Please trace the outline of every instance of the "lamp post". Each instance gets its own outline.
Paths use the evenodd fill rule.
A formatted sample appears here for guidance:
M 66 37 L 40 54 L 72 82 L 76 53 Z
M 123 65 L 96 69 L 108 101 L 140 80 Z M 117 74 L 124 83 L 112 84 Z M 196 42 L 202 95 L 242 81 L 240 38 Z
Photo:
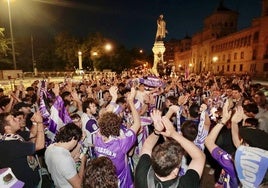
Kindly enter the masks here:
M 10 29 L 11 41 L 12 49 L 13 63 L 15 71 L 17 69 L 16 60 L 15 54 L 14 39 L 13 35 L 12 22 L 11 12 L 10 5 L 10 0 L 7 0 L 8 6 L 9 21 Z
M 107 52 L 112 50 L 112 45 L 109 43 L 107 43 L 104 48 L 105 48 L 105 49 Z
M 93 58 L 94 56 L 93 61 L 93 70 L 96 71 L 96 65 L 95 67 L 96 61 L 96 56 L 98 56 L 98 52 L 94 51 L 93 53 L 92 51 Z
M 218 57 L 217 56 L 213 56 L 212 61 L 214 62 L 212 63 L 217 63 L 218 59 Z M 213 65 L 212 67 L 213 69 L 213 73 L 215 73 L 215 69 L 217 69 L 215 67 L 217 66 Z
M 82 52 L 80 51 L 79 50 L 78 55 L 79 69 L 80 70 L 84 69 L 82 67 Z
M 193 65 L 191 62 L 189 65 L 189 67 L 190 71 L 189 69 L 190 75 L 192 73 L 192 69 Z

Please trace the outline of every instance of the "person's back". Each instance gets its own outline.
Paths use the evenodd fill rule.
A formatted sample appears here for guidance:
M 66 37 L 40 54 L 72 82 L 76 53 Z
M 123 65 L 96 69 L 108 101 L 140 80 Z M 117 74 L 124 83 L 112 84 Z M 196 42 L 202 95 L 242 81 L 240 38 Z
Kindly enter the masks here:
M 199 187 L 199 181 L 202 174 L 203 169 L 205 161 L 205 157 L 202 151 L 196 147 L 193 143 L 185 138 L 179 133 L 175 130 L 172 123 L 165 116 L 161 118 L 161 112 L 158 111 L 154 111 L 151 116 L 154 121 L 154 131 L 146 140 L 144 144 L 142 149 L 142 153 L 140 159 L 136 168 L 135 179 L 135 188 L 170 187 Z M 178 175 L 180 167 L 182 157 L 185 153 L 185 151 L 192 157 L 192 161 L 190 162 L 189 167 L 185 174 L 179 178 Z M 168 138 L 163 144 L 155 145 L 158 141 L 160 134 Z
M 127 98 L 128 104 L 132 113 L 133 120 L 133 124 L 131 125 L 129 129 L 121 125 L 122 121 L 120 117 L 114 113 L 109 111 L 105 113 L 100 117 L 98 121 L 99 127 L 99 132 L 97 133 L 94 141 L 95 149 L 97 156 L 106 156 L 110 158 L 115 166 L 117 170 L 117 175 L 119 179 L 120 188 L 128 187 L 129 188 L 133 187 L 133 182 L 132 180 L 130 168 L 128 164 L 127 154 L 136 141 L 136 135 L 140 128 L 141 123 L 140 122 L 140 117 L 135 107 L 134 103 L 134 99 L 136 92 L 135 88 L 131 88 L 131 92 L 129 94 Z M 117 96 L 117 87 L 113 86 L 109 89 L 112 97 L 112 103 L 115 103 Z
M 74 149 L 80 140 L 82 136 L 82 130 L 78 126 L 73 123 L 69 123 L 60 129 L 56 136 L 56 142 L 48 147 L 45 153 L 45 161 L 47 165 L 49 171 L 56 187 L 66 188 L 77 187 L 81 186 L 83 180 L 86 158 L 84 155 L 81 159 L 81 163 L 80 168 L 78 173 L 76 170 L 76 165 L 74 160 L 71 155 L 70 151 Z
M 106 156 L 110 158 L 113 162 L 113 163 L 116 167 L 116 173 L 120 181 L 120 187 L 129 186 L 133 185 L 132 184 L 131 173 L 130 168 L 127 162 L 127 153 L 129 150 L 134 144 L 136 140 L 136 134 L 131 130 L 127 129 L 122 126 L 120 131 L 119 136 L 115 137 L 116 136 L 111 136 L 107 139 L 104 139 L 102 135 L 98 134 L 96 136 L 94 142 L 96 155 L 99 156 Z M 110 115 L 114 115 L 112 119 L 116 119 L 116 115 L 112 113 L 106 113 L 101 118 L 99 122 L 100 129 L 102 129 L 102 120 L 106 119 L 106 117 Z

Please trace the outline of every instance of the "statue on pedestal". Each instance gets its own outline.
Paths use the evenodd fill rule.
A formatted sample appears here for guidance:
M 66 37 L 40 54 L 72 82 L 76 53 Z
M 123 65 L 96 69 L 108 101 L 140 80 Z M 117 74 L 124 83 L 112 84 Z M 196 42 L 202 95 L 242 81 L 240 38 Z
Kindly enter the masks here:
M 166 27 L 166 23 L 163 18 L 163 14 L 161 14 L 157 20 L 157 29 L 155 41 L 162 41 L 165 37 L 168 32 L 167 33 Z
M 162 13 L 157 20 L 157 29 L 155 41 L 154 45 L 152 49 L 152 50 L 154 54 L 154 63 L 151 72 L 156 75 L 159 76 L 159 72 L 160 73 L 163 71 L 158 72 L 159 69 L 163 70 L 164 67 L 160 67 L 165 64 L 163 56 L 165 51 L 165 48 L 163 40 L 166 36 L 167 32 L 166 27 L 166 23 L 163 18 L 163 17 Z

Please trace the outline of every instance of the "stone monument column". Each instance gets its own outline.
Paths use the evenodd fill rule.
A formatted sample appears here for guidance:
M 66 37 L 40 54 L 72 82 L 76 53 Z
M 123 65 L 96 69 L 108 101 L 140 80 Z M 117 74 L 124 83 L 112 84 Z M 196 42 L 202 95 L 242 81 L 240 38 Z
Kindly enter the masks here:
M 164 16 L 161 14 L 157 20 L 157 29 L 154 46 L 153 46 L 152 50 L 154 54 L 154 63 L 152 69 L 152 73 L 158 76 L 159 74 L 157 70 L 157 66 L 159 63 L 164 64 L 164 60 L 163 56 L 165 51 L 165 48 L 163 40 L 168 32 L 167 33 L 166 27 L 166 23 L 163 18 Z
M 164 60 L 163 55 L 165 51 L 165 49 L 164 42 L 162 41 L 155 41 L 154 45 L 152 49 L 152 50 L 154 54 L 154 61 L 152 69 L 152 73 L 158 76 L 159 76 L 157 69 L 158 62 L 159 63 L 164 63 Z

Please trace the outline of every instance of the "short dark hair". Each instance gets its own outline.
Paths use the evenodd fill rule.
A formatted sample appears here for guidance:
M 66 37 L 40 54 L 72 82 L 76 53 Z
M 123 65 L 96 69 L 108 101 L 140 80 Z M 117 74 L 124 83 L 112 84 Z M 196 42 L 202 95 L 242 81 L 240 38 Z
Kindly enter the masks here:
M 10 113 L 4 112 L 5 113 L 0 113 L 0 133 L 3 134 L 5 133 L 5 126 L 7 126 L 8 125 L 8 121 L 6 120 L 7 116 L 12 115 Z
M 173 105 L 177 105 L 178 101 L 178 98 L 174 96 L 170 95 L 172 96 L 168 96 L 166 99 L 170 101 Z
M 81 119 L 81 116 L 79 114 L 75 113 L 70 116 L 70 117 L 72 120 L 77 119 Z
M 165 177 L 169 175 L 174 169 L 178 167 L 179 168 L 181 163 L 182 157 L 185 153 L 184 150 L 179 143 L 172 139 L 166 139 L 168 140 L 163 143 L 158 145 L 153 149 L 151 157 L 152 167 L 155 173 L 161 177 Z
M 191 117 L 196 118 L 199 116 L 199 108 L 200 108 L 198 104 L 197 103 L 193 103 L 190 107 L 189 109 L 189 113 Z
M 85 170 L 85 175 L 83 183 L 84 187 L 93 188 L 101 187 L 104 188 L 117 188 L 118 186 L 118 179 L 116 173 L 116 169 L 112 162 L 108 157 L 103 156 L 94 159 L 89 162 Z
M 257 104 L 255 103 L 250 103 L 248 104 L 243 106 L 244 111 L 249 112 L 249 113 L 252 112 L 254 114 L 258 114 L 259 110 Z
M 3 107 L 4 107 L 8 104 L 9 104 L 11 99 L 7 96 L 3 96 L 2 98 L 1 96 L 0 103 L 0 108 Z
M 259 124 L 258 119 L 254 118 L 247 118 L 245 121 L 245 123 L 250 124 L 250 126 L 255 127 L 257 128 Z
M 181 129 L 182 135 L 186 138 L 191 141 L 194 141 L 197 136 L 198 132 L 198 124 L 191 120 L 187 120 L 183 122 Z
M 25 116 L 25 113 L 22 111 L 16 111 L 12 113 L 14 117 L 20 116 L 21 115 Z
M 102 90 L 102 95 L 106 94 L 104 93 L 109 93 L 109 90 L 104 90 L 103 92 Z
M 74 139 L 79 141 L 82 137 L 82 131 L 78 126 L 73 123 L 69 123 L 67 124 L 61 128 L 60 129 L 58 133 L 56 134 L 55 141 L 58 142 L 68 142 L 72 140 L 74 137 Z
M 88 109 L 90 104 L 94 104 L 97 105 L 97 102 L 92 98 L 88 98 L 87 100 L 82 103 L 82 109 L 85 114 L 87 110 L 87 107 Z
M 232 90 L 237 90 L 238 92 L 242 92 L 242 91 L 239 85 L 237 84 L 232 84 L 231 87 Z
M 116 101 L 117 104 L 123 104 L 127 102 L 125 98 L 126 97 L 119 97 Z
M 106 112 L 99 118 L 98 123 L 98 125 L 100 129 L 100 133 L 105 136 L 107 137 L 112 136 L 119 136 L 120 132 L 120 127 L 122 120 L 119 116 L 112 112 Z

